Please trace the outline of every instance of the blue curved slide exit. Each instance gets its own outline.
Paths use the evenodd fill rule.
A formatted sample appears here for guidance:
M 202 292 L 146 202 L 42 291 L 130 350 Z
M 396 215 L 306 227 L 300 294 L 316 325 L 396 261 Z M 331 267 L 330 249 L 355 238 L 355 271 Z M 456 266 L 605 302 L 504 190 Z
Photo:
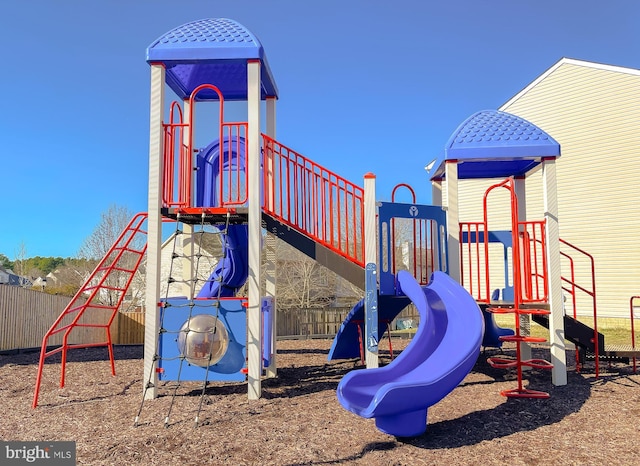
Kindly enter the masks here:
M 221 233 L 221 240 L 223 244 L 224 257 L 218 262 L 210 276 L 196 297 L 199 298 L 234 297 L 239 289 L 246 283 L 248 276 L 248 228 L 246 224 L 242 225 L 228 225 L 226 233 Z
M 459 384 L 473 367 L 479 355 L 484 331 L 484 318 L 475 300 L 464 288 L 443 272 L 434 272 L 430 283 L 423 289 L 407 271 L 399 271 L 398 280 L 403 292 L 414 304 L 419 312 L 420 324 L 414 338 L 405 350 L 387 366 L 374 369 L 356 370 L 349 373 L 340 381 L 337 391 L 338 400 L 344 408 L 365 418 L 375 418 L 376 426 L 381 432 L 400 437 L 412 437 L 420 435 L 426 431 L 427 421 L 427 408 L 441 400 Z
M 345 318 L 334 339 L 328 355 L 328 360 L 347 359 L 360 357 L 364 347 L 358 334 L 359 323 L 363 323 L 365 319 L 365 300 L 363 299 L 356 304 Z M 384 295 L 378 295 L 378 335 L 381 336 L 387 331 L 387 323 L 392 322 L 395 317 L 405 308 L 410 304 L 410 300 L 406 296 Z

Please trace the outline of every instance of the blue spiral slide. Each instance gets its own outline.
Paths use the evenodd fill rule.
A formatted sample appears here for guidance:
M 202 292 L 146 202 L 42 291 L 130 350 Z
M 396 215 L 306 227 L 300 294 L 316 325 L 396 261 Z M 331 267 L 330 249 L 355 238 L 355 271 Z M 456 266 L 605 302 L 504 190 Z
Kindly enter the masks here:
M 402 271 L 398 273 L 398 281 L 404 294 L 415 304 L 420 317 L 420 324 L 414 338 L 404 351 L 388 365 L 380 368 L 351 371 L 340 381 L 337 391 L 338 400 L 344 408 L 365 418 L 375 418 L 376 427 L 382 432 L 399 437 L 412 437 L 420 435 L 426 431 L 427 421 L 427 409 L 450 393 L 465 377 L 473 367 L 479 355 L 484 333 L 484 317 L 472 296 L 454 280 L 443 272 L 434 272 L 430 284 L 423 288 L 408 272 Z

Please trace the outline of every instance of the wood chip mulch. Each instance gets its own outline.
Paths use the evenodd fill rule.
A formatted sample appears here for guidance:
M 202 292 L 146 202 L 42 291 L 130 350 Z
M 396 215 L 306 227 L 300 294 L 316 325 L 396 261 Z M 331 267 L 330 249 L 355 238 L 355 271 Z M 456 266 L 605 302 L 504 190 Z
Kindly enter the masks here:
M 640 378 L 628 364 L 601 364 L 600 378 L 594 377 L 593 362 L 578 373 L 575 369 L 573 352 L 568 352 L 569 369 L 567 386 L 553 386 L 550 372 L 534 370 L 525 373 L 525 387 L 550 392 L 550 399 L 506 399 L 499 391 L 517 387 L 515 372 L 490 368 L 483 354 L 470 374 L 453 392 L 428 410 L 428 427 L 424 436 L 402 440 L 379 432 L 371 419 L 363 419 L 343 409 L 336 399 L 336 386 L 343 375 L 359 366 L 359 361 L 327 361 L 330 340 L 295 340 L 278 342 L 278 378 L 262 381 L 263 397 L 259 400 L 248 401 L 246 383 L 210 383 L 205 392 L 197 428 L 194 423 L 201 399 L 202 384 L 186 383 L 177 388 L 175 399 L 172 386 L 161 386 L 158 399 L 145 401 L 137 427 L 133 423 L 142 401 L 142 347 L 116 347 L 116 377 L 111 377 L 106 348 L 95 348 L 70 351 L 65 388 L 59 389 L 60 364 L 55 355 L 46 363 L 38 408 L 31 409 L 39 352 L 0 355 L 0 398 L 2 402 L 0 433 L 1 440 L 37 441 L 74 440 L 77 446 L 77 465 L 341 465 L 352 464 L 383 465 L 553 465 L 631 465 L 640 463 Z M 549 358 L 548 349 L 534 347 L 534 357 Z M 164 423 L 173 401 L 168 427 Z M 505 345 L 504 353 L 513 354 L 513 349 Z M 396 351 L 407 342 L 398 341 Z M 388 353 L 381 360 L 388 363 Z

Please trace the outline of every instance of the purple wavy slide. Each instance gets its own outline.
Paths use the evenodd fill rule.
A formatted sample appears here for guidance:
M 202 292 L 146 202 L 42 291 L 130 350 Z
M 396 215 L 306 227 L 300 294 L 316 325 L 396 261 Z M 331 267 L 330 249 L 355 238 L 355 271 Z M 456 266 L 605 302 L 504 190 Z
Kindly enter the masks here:
M 399 271 L 398 280 L 404 294 L 415 304 L 420 316 L 419 327 L 412 341 L 402 353 L 388 365 L 380 368 L 355 370 L 347 374 L 340 382 L 337 389 L 338 400 L 344 408 L 365 418 L 375 418 L 376 427 L 382 432 L 399 437 L 414 437 L 423 434 L 427 427 L 427 409 L 442 399 L 456 387 L 472 369 L 479 355 L 484 331 L 484 319 L 479 307 L 471 295 L 453 279 L 441 272 L 433 272 L 430 284 L 423 288 L 407 271 Z

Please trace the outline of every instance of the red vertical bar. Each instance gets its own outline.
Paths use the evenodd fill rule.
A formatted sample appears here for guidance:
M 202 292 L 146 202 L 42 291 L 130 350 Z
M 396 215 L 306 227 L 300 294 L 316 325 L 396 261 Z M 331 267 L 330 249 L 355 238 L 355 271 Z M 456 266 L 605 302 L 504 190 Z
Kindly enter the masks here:
M 635 344 L 635 333 L 634 318 L 633 301 L 636 299 L 640 299 L 640 296 L 632 296 L 630 299 L 630 313 L 631 335 L 631 345 L 634 352 L 633 361 L 633 369 L 634 375 L 636 372 L 636 367 Z

